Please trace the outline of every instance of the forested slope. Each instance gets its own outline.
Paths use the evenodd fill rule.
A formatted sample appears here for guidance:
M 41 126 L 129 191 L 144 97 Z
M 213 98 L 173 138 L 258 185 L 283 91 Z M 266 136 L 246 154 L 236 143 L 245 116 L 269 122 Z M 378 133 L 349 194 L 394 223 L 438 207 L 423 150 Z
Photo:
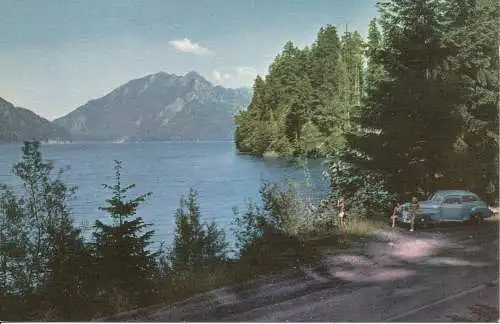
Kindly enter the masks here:
M 349 127 L 350 116 L 360 103 L 363 90 L 363 60 L 364 44 L 358 32 L 347 33 L 340 38 L 334 26 L 329 25 L 320 29 L 316 40 L 312 46 L 300 49 L 291 42 L 287 43 L 271 65 L 268 74 L 264 77 L 257 76 L 254 85 L 254 94 L 248 109 L 240 113 L 236 118 L 237 128 L 235 134 L 235 142 L 239 151 L 261 156 L 265 151 L 274 151 L 282 155 L 288 155 L 302 153 L 323 154 L 343 141 L 343 134 Z
M 255 80 L 253 98 L 247 110 L 241 112 L 236 119 L 235 143 L 239 151 L 256 155 L 272 151 L 282 156 L 300 154 L 329 156 L 338 162 L 347 163 L 356 174 L 364 173 L 378 176 L 390 192 L 406 195 L 418 193 L 423 196 L 438 188 L 466 188 L 487 196 L 490 201 L 498 196 L 499 75 L 498 40 L 499 5 L 491 0 L 462 1 L 456 0 L 436 1 L 392 0 L 379 3 L 380 17 L 371 21 L 367 40 L 363 40 L 357 32 L 347 32 L 340 36 L 335 27 L 329 25 L 320 29 L 316 41 L 309 47 L 301 49 L 288 42 L 269 68 L 268 74 Z M 338 187 L 351 181 L 339 179 L 339 168 L 335 167 L 337 174 L 329 174 Z

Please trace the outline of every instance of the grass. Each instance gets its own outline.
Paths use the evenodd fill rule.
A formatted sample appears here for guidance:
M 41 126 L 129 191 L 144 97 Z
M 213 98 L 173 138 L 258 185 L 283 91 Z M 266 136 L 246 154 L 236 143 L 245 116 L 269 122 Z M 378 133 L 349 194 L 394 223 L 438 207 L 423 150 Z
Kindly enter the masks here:
M 361 236 L 367 236 L 371 234 L 375 231 L 379 230 L 387 226 L 382 219 L 364 219 L 355 218 L 347 221 L 347 229 L 346 234 L 350 235 Z

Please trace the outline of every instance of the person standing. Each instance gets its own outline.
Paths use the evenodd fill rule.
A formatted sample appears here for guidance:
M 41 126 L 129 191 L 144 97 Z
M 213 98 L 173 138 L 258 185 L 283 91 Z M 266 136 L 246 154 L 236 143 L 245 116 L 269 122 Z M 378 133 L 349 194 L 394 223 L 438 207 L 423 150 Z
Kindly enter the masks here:
M 414 225 L 417 212 L 419 208 L 419 205 L 417 197 L 413 197 L 410 206 L 409 214 L 410 218 L 410 232 L 413 232 L 414 230 Z
M 337 206 L 339 210 L 339 219 L 340 229 L 345 231 L 347 229 L 345 221 L 345 201 L 343 196 L 340 196 L 339 200 L 338 198 Z
M 391 216 L 392 223 L 392 227 L 394 228 L 396 224 L 396 220 L 400 212 L 401 204 L 402 203 L 398 201 L 396 204 L 396 205 L 393 210 L 393 214 Z

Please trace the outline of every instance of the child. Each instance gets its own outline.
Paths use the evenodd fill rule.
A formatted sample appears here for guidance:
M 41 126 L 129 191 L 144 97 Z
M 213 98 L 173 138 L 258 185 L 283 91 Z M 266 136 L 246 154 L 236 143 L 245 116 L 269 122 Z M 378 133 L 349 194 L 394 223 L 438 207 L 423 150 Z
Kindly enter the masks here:
M 339 216 L 340 226 L 341 230 L 345 230 L 347 229 L 345 221 L 345 206 L 344 197 L 342 196 L 341 195 L 337 203 L 337 207 L 339 208 Z
M 414 224 L 416 215 L 419 208 L 419 206 L 418 199 L 415 197 L 413 197 L 410 206 L 409 214 L 410 218 L 410 232 L 413 232 L 414 230 Z
M 395 208 L 394 206 L 393 214 L 391 216 L 392 223 L 392 227 L 394 228 L 396 223 L 396 220 L 400 212 L 401 204 L 402 203 L 398 201 L 396 204 Z

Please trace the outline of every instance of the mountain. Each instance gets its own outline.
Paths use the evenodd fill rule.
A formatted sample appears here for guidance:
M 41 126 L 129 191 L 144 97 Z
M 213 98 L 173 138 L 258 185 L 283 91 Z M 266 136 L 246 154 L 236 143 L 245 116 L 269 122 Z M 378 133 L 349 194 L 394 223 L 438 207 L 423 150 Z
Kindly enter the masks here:
M 40 141 L 47 141 L 51 140 L 56 141 L 67 141 L 71 140 L 70 134 L 62 127 L 55 124 L 27 109 L 16 106 L 0 97 L 0 143 L 13 142 L 36 139 Z
M 63 117 L 54 120 L 55 123 L 67 129 L 75 140 L 197 140 L 223 140 L 232 138 L 233 130 L 233 116 L 240 108 L 246 108 L 251 100 L 251 90 L 246 88 L 230 89 L 213 85 L 196 72 L 190 72 L 183 76 L 174 75 L 161 72 L 130 81 L 98 99 L 92 100 L 81 106 Z

